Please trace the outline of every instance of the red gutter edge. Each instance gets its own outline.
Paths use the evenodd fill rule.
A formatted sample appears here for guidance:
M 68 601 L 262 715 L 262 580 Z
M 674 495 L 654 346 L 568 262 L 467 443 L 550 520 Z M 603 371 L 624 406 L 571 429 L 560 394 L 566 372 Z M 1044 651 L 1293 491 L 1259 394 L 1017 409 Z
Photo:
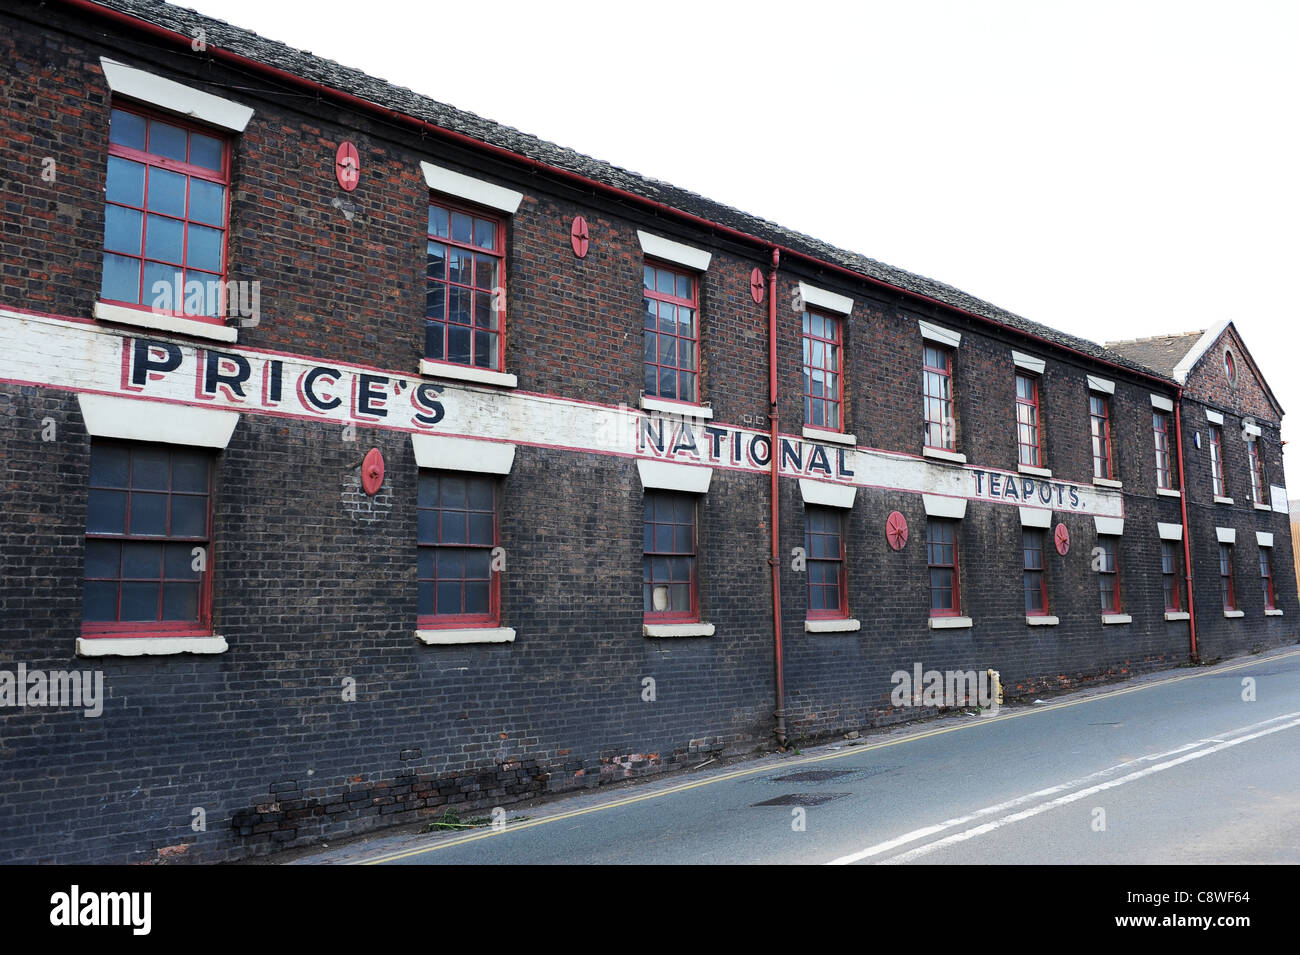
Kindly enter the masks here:
M 774 250 L 865 283 L 871 284 L 963 315 L 974 320 L 1102 365 L 1167 385 L 1169 381 L 1156 375 L 1141 372 L 1020 329 L 917 292 L 905 289 L 845 267 L 769 241 L 675 208 L 666 204 L 543 162 L 386 107 L 210 44 L 206 51 L 214 56 L 339 100 L 361 109 L 382 115 L 389 119 L 432 131 L 443 137 L 504 158 L 511 162 L 640 204 L 723 235 Z M 66 5 L 101 16 L 172 42 L 190 46 L 193 38 L 144 21 L 132 15 L 106 8 L 90 0 L 60 0 Z
M 1178 387 L 1175 403 L 1175 429 L 1180 479 L 1180 498 L 1185 567 L 1185 576 L 1189 619 L 1190 651 L 1191 663 L 1199 663 L 1193 595 L 1193 581 L 1187 503 L 1187 494 L 1181 426 L 1181 416 L 1182 388 Z
M 773 603 L 774 662 L 776 690 L 775 733 L 778 744 L 783 750 L 786 746 L 787 736 L 785 723 L 780 561 L 779 526 L 779 463 L 778 444 L 779 422 L 777 360 L 777 273 L 781 254 L 779 248 L 773 248 L 771 254 L 771 269 L 768 279 L 770 432 L 771 554 L 769 558 Z

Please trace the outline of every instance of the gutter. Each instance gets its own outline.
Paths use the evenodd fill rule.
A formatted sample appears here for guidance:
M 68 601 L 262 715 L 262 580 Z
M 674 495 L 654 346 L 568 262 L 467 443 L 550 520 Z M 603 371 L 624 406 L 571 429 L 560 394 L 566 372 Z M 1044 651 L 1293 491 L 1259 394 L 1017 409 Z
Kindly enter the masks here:
M 549 164 L 364 99 L 219 47 L 208 45 L 206 52 L 214 57 L 335 99 L 354 107 L 491 154 L 515 164 L 644 206 L 727 237 L 773 250 L 857 281 L 867 283 L 963 315 L 972 320 L 1001 329 L 1104 366 L 1168 385 L 1170 380 L 1101 358 L 920 293 L 905 289 L 845 267 L 672 207 L 667 204 Z M 88 0 L 59 0 L 64 4 L 82 12 L 100 16 L 168 42 L 190 48 L 193 38 Z
M 769 559 L 771 574 L 775 680 L 776 691 L 775 734 L 779 746 L 784 750 L 787 742 L 784 706 L 784 689 L 779 531 L 779 455 L 778 450 L 779 392 L 777 370 L 777 273 L 780 261 L 780 249 L 773 248 L 771 254 L 771 269 L 768 276 L 768 288 L 770 432 L 770 497 L 771 553 Z

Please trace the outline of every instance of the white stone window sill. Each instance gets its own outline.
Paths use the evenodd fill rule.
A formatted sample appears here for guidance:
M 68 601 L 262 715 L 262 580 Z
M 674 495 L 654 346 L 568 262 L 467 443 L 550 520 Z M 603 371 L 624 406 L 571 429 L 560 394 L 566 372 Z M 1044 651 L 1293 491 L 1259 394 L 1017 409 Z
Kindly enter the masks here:
M 1048 615 L 1027 615 L 1025 618 L 1027 624 L 1031 626 L 1054 626 L 1059 624 L 1059 617 Z
M 1254 503 L 1252 507 L 1256 510 L 1267 511 L 1272 511 L 1271 505 L 1265 504 Z
M 802 436 L 810 440 L 856 446 L 857 442 L 855 435 L 808 426 L 802 426 Z
M 968 462 L 965 454 L 926 446 L 928 447 L 923 447 L 922 455 L 925 457 L 962 464 Z
M 1102 614 L 1102 621 L 1104 625 L 1121 624 L 1132 624 L 1132 618 L 1130 614 Z
M 860 621 L 852 618 L 842 619 L 807 619 L 804 623 L 805 632 L 815 633 L 848 632 L 858 631 L 861 627 Z
M 933 616 L 929 618 L 929 627 L 932 629 L 950 629 L 969 628 L 973 626 L 973 619 L 967 616 Z
M 1228 497 L 1214 496 L 1214 503 L 1218 504 L 1231 505 L 1235 503 L 1233 498 Z
M 237 340 L 237 328 L 232 326 L 176 316 L 140 307 L 131 307 L 100 302 L 95 302 L 92 315 L 98 320 L 159 330 L 231 343 Z
M 640 400 L 640 406 L 643 410 L 682 415 L 686 417 L 705 419 L 713 419 L 713 409 L 708 406 L 659 398 L 642 394 Z
M 1164 615 L 1164 619 L 1171 622 L 1188 620 L 1190 616 L 1189 612 L 1170 612 L 1166 611 Z
M 1244 617 L 1244 611 L 1238 610 L 1224 610 L 1223 614 L 1225 618 L 1239 618 Z
M 1283 616 L 1283 610 L 1279 608 L 1270 608 L 1265 610 L 1265 616 Z
M 1123 485 L 1122 481 L 1109 479 L 1099 478 L 1094 477 L 1092 482 L 1095 486 L 1108 488 L 1121 489 Z
M 1024 474 L 1047 478 L 1052 478 L 1052 470 L 1045 468 L 1021 464 L 1018 467 L 1018 472 Z
M 465 628 L 463 629 L 428 629 L 416 631 L 416 638 L 427 645 L 446 645 L 476 643 L 492 643 L 513 642 L 517 632 L 512 628 Z
M 176 655 L 189 653 L 202 654 L 224 653 L 229 647 L 223 636 L 215 635 L 204 637 L 120 637 L 78 638 L 76 642 L 76 654 L 82 657 Z
M 517 375 L 485 369 L 463 366 L 426 359 L 420 361 L 420 373 L 425 376 L 434 377 L 509 388 L 518 387 Z
M 1181 492 L 1176 489 L 1157 488 L 1156 491 L 1157 495 L 1176 498 L 1181 498 Z
M 689 622 L 674 624 L 663 624 L 643 623 L 643 635 L 647 637 L 675 638 L 686 637 L 709 637 L 714 635 L 715 629 L 713 623 Z

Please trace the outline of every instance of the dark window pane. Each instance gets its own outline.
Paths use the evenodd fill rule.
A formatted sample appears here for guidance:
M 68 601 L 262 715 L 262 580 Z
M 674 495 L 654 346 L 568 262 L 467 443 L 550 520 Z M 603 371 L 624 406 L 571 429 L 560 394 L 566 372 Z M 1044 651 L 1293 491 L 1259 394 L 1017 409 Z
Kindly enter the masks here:
M 160 490 L 168 490 L 170 483 L 170 453 L 165 450 L 150 448 L 140 448 L 133 451 L 131 466 L 131 485 L 133 489 Z
M 471 514 L 469 518 L 469 539 L 471 544 L 494 545 L 494 516 L 490 514 Z
M 437 206 L 430 206 L 429 215 L 429 225 L 428 230 L 430 234 L 445 238 L 449 236 L 449 213 L 445 208 Z
M 121 590 L 121 614 L 120 618 L 123 622 L 138 621 L 155 621 L 159 619 L 159 597 L 160 583 L 123 582 Z
M 148 216 L 145 240 L 145 255 L 149 258 L 177 264 L 181 264 L 184 251 L 184 223 L 178 220 L 156 215 Z
M 471 480 L 468 485 L 469 497 L 469 506 L 474 509 L 485 510 L 492 510 L 494 505 L 493 482 L 486 480 Z
M 417 579 L 430 580 L 434 577 L 435 558 L 436 554 L 434 549 L 429 547 L 420 547 L 417 552 Z
M 420 582 L 418 586 L 418 605 L 417 610 L 418 614 L 427 616 L 434 614 L 434 587 L 432 583 L 428 582 Z
M 207 496 L 173 495 L 171 499 L 172 509 L 170 535 L 180 537 L 207 537 Z
M 90 484 L 96 486 L 105 486 L 125 488 L 128 480 L 129 454 L 126 448 L 113 445 L 94 445 L 92 449 L 90 473 Z
M 166 544 L 164 562 L 164 576 L 169 579 L 176 580 L 198 580 L 200 573 L 192 568 L 196 559 L 193 552 L 196 547 L 202 546 L 204 551 L 204 565 L 207 565 L 206 545 L 186 543 Z
M 89 493 L 87 527 L 89 533 L 123 534 L 126 529 L 126 492 L 91 489 Z
M 117 582 L 105 582 L 87 581 L 84 590 L 83 613 L 84 619 L 88 621 L 115 621 L 117 614 Z
M 418 526 L 417 530 L 418 542 L 422 544 L 435 544 L 438 540 L 438 512 L 430 510 L 420 510 L 417 517 Z
M 213 272 L 222 272 L 222 245 L 224 234 L 221 230 L 191 224 L 188 228 L 188 238 L 186 248 L 186 263 L 192 267 Z
M 166 533 L 166 514 L 168 494 L 134 492 L 131 496 L 130 513 L 130 530 L 133 535 L 162 535 Z
M 437 479 L 431 476 L 421 476 L 418 485 L 418 494 L 417 503 L 419 507 L 432 507 L 437 505 L 438 485 Z
M 86 542 L 85 563 L 85 577 L 90 578 L 117 578 L 120 571 L 121 544 L 113 541 L 91 540 Z
M 438 580 L 459 580 L 466 576 L 465 551 L 460 549 L 446 548 L 439 548 L 436 556 L 437 576 Z
M 185 208 L 187 177 L 181 174 L 175 173 L 152 166 L 148 171 L 148 179 L 149 191 L 147 208 L 151 211 L 181 217 L 185 216 Z
M 149 138 L 149 152 L 183 162 L 187 160 L 187 134 L 184 129 L 154 120 L 150 121 Z
M 465 557 L 466 578 L 485 580 L 491 577 L 491 551 L 481 548 L 467 551 Z
M 209 489 L 208 475 L 211 459 L 206 455 L 177 450 L 173 452 L 172 475 L 172 488 L 177 491 L 193 491 L 206 493 Z
M 425 356 L 433 360 L 443 360 L 445 356 L 444 347 L 446 330 L 444 325 L 436 322 L 428 322 L 426 325 Z M 438 297 L 441 301 L 441 293 Z
M 165 311 L 182 312 L 184 305 L 183 273 L 174 267 L 164 264 L 145 262 L 144 267 L 142 301 L 153 308 Z M 179 278 L 181 285 L 181 293 L 178 301 L 176 287 Z
M 196 178 L 190 178 L 190 196 L 189 219 L 214 226 L 225 226 L 225 204 L 226 190 L 225 186 Z
M 216 138 L 197 133 L 190 133 L 190 163 L 199 166 L 216 171 L 221 171 L 223 167 L 223 142 Z
M 447 360 L 454 363 L 468 364 L 470 359 L 470 337 L 471 333 L 469 328 L 457 325 L 449 325 L 448 330 L 448 347 Z
M 194 622 L 198 620 L 198 607 L 199 587 L 198 583 L 166 583 L 163 590 L 163 607 L 162 620 Z
M 464 213 L 453 211 L 451 217 L 451 238 L 455 241 L 470 244 L 472 240 L 472 218 Z
M 467 480 L 460 477 L 443 477 L 441 481 L 441 499 L 440 503 L 443 508 L 465 508 L 467 504 Z
M 465 613 L 486 614 L 490 611 L 489 598 L 489 583 L 484 582 L 466 584 L 466 602 Z
M 163 547 L 161 543 L 133 542 L 125 543 L 123 550 L 122 573 L 123 579 L 160 579 L 162 574 Z
M 460 614 L 465 613 L 462 600 L 462 583 L 458 581 L 437 584 L 437 602 L 436 613 L 440 615 Z
M 450 544 L 463 544 L 468 542 L 468 538 L 466 516 L 464 512 L 455 511 L 447 512 L 443 511 L 441 521 L 440 542 Z

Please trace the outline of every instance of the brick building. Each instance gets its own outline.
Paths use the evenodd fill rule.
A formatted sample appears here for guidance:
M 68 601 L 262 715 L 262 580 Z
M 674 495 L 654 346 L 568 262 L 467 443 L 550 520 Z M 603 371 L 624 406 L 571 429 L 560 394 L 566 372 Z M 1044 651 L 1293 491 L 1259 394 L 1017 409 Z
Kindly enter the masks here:
M 0 671 L 1 858 L 12 861 L 228 860 L 463 807 L 486 807 L 915 716 L 890 704 L 894 670 L 996 668 L 1012 697 L 1290 642 L 1297 604 L 1276 402 L 1232 324 L 1193 335 L 1099 346 L 1028 321 L 953 289 L 462 112 L 187 10 L 143 0 L 19 0 L 0 13 L 6 184 L 0 280 L 0 451 L 4 468 L 0 592 L 8 682 Z M 98 706 L 57 705 L 33 674 L 103 674 Z

